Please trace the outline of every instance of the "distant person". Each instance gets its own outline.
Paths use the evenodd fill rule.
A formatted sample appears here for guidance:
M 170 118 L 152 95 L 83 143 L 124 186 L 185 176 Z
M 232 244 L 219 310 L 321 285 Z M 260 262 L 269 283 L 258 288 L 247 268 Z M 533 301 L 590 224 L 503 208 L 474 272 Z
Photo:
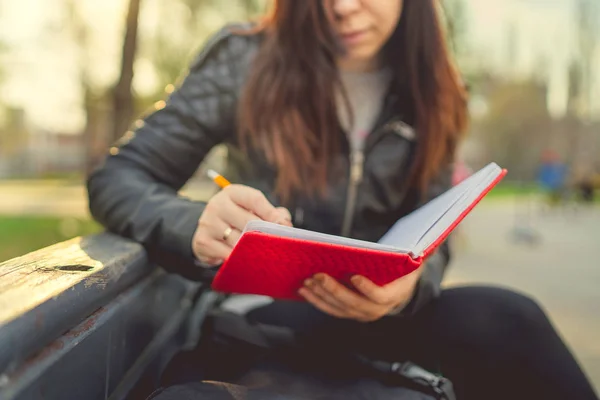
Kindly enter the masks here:
M 579 194 L 579 196 L 582 202 L 588 204 L 593 204 L 595 200 L 595 186 L 594 177 L 590 172 L 581 177 L 581 179 L 577 180 L 576 184 L 576 188 Z
M 207 283 L 230 253 L 248 220 L 260 219 L 306 229 L 376 242 L 399 218 L 452 187 L 452 168 L 458 144 L 467 128 L 467 97 L 446 45 L 436 0 L 274 0 L 272 11 L 259 26 L 228 26 L 212 37 L 192 65 L 188 75 L 163 108 L 148 116 L 130 141 L 120 145 L 90 177 L 88 183 L 91 214 L 110 230 L 144 244 L 151 258 L 170 270 Z M 371 357 L 414 362 L 451 378 L 461 400 L 526 399 L 596 399 L 588 380 L 539 305 L 524 295 L 501 288 L 481 287 L 440 288 L 450 257 L 450 242 L 446 242 L 419 270 L 382 288 L 359 276 L 352 290 L 324 275 L 314 276 L 300 291 L 306 302 L 260 301 L 244 315 L 251 323 L 290 328 L 313 344 L 301 353 L 315 366 L 327 360 L 333 349 L 350 354 L 358 351 Z M 178 196 L 178 190 L 187 182 L 209 151 L 220 142 L 229 146 L 228 168 L 223 174 L 235 183 L 205 202 L 192 201 Z M 223 363 L 200 355 L 197 362 Z M 340 361 L 337 372 L 343 372 L 348 365 Z
M 547 197 L 548 201 L 551 205 L 555 205 L 561 203 L 564 198 L 566 187 L 566 183 L 568 171 L 566 164 L 562 162 L 557 154 L 553 152 L 546 152 L 543 157 L 541 164 L 539 168 L 537 180 L 542 190 Z

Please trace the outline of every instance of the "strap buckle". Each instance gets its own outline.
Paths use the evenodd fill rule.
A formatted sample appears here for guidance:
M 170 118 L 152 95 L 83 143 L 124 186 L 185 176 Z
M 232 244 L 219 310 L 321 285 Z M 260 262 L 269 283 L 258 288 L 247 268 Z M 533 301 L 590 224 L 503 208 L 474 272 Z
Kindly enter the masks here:
M 378 360 L 373 360 L 362 355 L 356 354 L 357 359 L 363 364 L 378 372 L 380 376 L 394 384 L 406 385 L 418 391 L 432 396 L 438 400 L 456 400 L 453 386 L 451 381 L 443 377 L 430 372 L 419 366 L 411 362 L 390 362 Z
M 436 375 L 411 362 L 396 362 L 391 364 L 390 368 L 390 372 L 403 378 L 407 379 L 424 388 L 425 389 L 429 389 L 439 400 L 455 400 L 454 392 L 452 384 L 449 380 L 441 376 Z

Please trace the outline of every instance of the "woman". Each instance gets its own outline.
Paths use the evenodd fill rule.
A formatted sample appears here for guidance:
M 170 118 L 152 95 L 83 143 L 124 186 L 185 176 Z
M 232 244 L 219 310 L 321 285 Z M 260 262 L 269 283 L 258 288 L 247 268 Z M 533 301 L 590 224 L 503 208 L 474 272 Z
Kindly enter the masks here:
M 188 75 L 164 106 L 139 123 L 137 131 L 121 143 L 89 179 L 90 208 L 94 216 L 109 229 L 144 244 L 155 261 L 189 278 L 210 280 L 221 260 L 227 257 L 248 220 L 260 219 L 317 231 L 376 241 L 400 217 L 449 188 L 455 151 L 467 124 L 467 103 L 464 90 L 447 51 L 434 0 L 278 0 L 264 24 L 253 28 L 229 27 L 217 34 L 194 62 Z M 248 311 L 247 319 L 295 328 L 326 346 L 334 344 L 394 359 L 410 359 L 428 366 L 436 365 L 453 381 L 460 399 L 506 398 L 587 399 L 596 398 L 584 375 L 542 311 L 532 300 L 510 291 L 490 288 L 461 288 L 441 291 L 440 284 L 450 256 L 448 242 L 416 272 L 382 288 L 358 276 L 353 281 L 360 295 L 322 274 L 308 280 L 300 292 L 306 303 L 269 302 Z M 229 147 L 229 166 L 224 175 L 235 183 L 202 204 L 176 195 L 209 151 L 220 142 Z

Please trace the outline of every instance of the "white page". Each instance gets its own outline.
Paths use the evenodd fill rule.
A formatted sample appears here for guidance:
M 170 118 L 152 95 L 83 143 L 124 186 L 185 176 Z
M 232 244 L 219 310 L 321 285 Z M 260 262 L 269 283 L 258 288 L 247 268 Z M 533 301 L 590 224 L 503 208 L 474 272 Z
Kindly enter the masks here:
M 495 180 L 502 170 L 497 164 L 491 163 L 459 184 L 455 186 L 405 217 L 397 221 L 377 243 L 311 231 L 258 220 L 249 222 L 246 226 L 243 233 L 250 231 L 256 231 L 286 237 L 354 247 L 418 255 L 439 237 L 480 194 L 487 187 Z
M 344 245 L 359 248 L 374 249 L 399 253 L 408 253 L 409 251 L 400 247 L 393 246 L 388 246 L 373 242 L 365 241 L 317 232 L 291 227 L 281 225 L 265 221 L 254 220 L 248 222 L 242 234 L 251 231 L 256 231 L 275 235 L 279 236 L 320 242 L 333 244 Z
M 419 240 L 415 247 L 414 247 L 416 254 L 421 254 L 443 234 L 451 226 L 457 221 L 461 214 L 473 204 L 476 200 L 498 177 L 503 170 L 497 165 L 490 165 L 487 176 L 482 176 L 480 180 L 475 181 L 474 184 L 457 203 L 444 214 L 440 218 Z
M 467 199 L 476 199 L 484 188 L 496 178 L 502 170 L 495 163 L 491 163 L 457 185 L 448 190 L 405 217 L 397 221 L 379 241 L 383 245 L 395 247 L 396 246 L 410 249 L 417 255 L 422 252 L 423 239 L 426 235 L 428 239 L 432 235 L 437 235 L 432 242 L 450 226 L 454 220 L 447 222 L 451 215 L 460 215 L 472 202 Z M 478 190 L 483 184 L 485 186 Z

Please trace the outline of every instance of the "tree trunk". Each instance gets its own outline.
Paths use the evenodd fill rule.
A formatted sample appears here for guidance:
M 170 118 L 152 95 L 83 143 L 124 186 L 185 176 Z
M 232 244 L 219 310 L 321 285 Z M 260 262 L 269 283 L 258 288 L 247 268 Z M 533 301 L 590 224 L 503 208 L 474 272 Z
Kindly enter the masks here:
M 113 142 L 120 138 L 128 128 L 134 116 L 135 109 L 134 104 L 134 99 L 132 91 L 132 85 L 134 73 L 133 69 L 137 47 L 138 23 L 141 0 L 130 0 L 126 23 L 126 27 L 122 51 L 122 58 L 120 76 L 118 81 L 113 90 L 113 126 L 111 138 Z

